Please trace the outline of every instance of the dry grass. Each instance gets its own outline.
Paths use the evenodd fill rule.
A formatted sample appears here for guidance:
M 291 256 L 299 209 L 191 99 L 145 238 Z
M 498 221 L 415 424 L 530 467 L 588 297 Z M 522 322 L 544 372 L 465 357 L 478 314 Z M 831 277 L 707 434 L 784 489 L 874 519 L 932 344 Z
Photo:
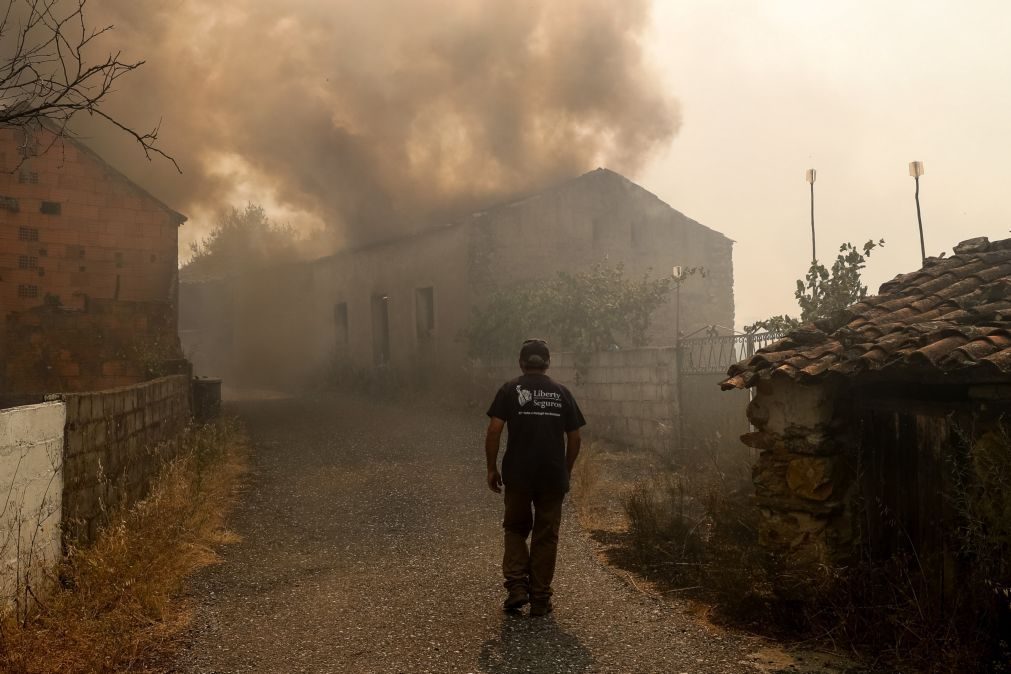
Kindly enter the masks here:
M 581 525 L 590 532 L 600 531 L 617 532 L 626 530 L 626 522 L 620 496 L 631 489 L 643 474 L 653 471 L 660 460 L 650 453 L 622 448 L 606 441 L 595 438 L 586 442 L 573 472 L 571 491 Z
M 189 615 L 179 595 L 186 576 L 217 559 L 213 548 L 234 538 L 224 527 L 224 517 L 236 496 L 244 464 L 246 439 L 233 421 L 191 430 L 186 439 L 182 455 L 166 466 L 148 498 L 128 510 L 113 514 L 107 527 L 93 546 L 72 550 L 56 575 L 56 587 L 25 621 L 9 614 L 0 621 L 0 670 L 14 674 L 57 672 L 61 673 L 142 672 L 158 671 L 157 662 L 171 651 L 175 640 L 187 625 Z

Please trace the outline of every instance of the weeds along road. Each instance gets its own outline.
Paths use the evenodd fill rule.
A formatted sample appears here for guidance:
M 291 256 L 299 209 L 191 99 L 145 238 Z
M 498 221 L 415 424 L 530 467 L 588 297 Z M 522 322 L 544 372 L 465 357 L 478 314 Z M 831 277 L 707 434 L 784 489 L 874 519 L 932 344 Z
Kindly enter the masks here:
M 245 402 L 230 406 L 246 423 L 253 439 L 252 476 L 231 523 L 243 541 L 224 550 L 224 562 L 201 573 L 190 586 L 197 605 L 193 628 L 177 663 L 176 672 L 256 672 L 487 672 L 753 672 L 743 662 L 754 642 L 744 637 L 720 634 L 681 612 L 642 596 L 602 565 L 570 511 L 564 522 L 555 587 L 555 613 L 543 619 L 502 614 L 500 498 L 484 486 L 483 411 L 449 412 L 430 405 L 414 410 L 347 397 Z

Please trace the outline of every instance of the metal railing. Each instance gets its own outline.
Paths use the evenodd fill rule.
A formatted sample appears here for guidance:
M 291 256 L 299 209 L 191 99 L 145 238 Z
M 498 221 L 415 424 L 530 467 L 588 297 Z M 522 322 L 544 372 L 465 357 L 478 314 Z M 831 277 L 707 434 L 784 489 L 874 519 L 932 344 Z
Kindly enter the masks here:
M 680 370 L 682 374 L 725 374 L 730 365 L 748 359 L 760 349 L 784 337 L 786 333 L 778 332 L 764 332 L 760 333 L 733 335 L 713 335 L 680 339 L 679 354 Z

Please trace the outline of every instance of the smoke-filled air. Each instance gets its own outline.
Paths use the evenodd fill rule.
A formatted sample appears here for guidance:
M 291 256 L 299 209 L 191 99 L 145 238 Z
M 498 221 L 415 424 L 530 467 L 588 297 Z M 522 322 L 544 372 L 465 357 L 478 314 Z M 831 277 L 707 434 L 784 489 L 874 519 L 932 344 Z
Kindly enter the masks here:
M 112 0 L 90 8 L 95 21 L 116 26 L 107 38 L 128 57 L 146 59 L 141 76 L 126 78 L 107 106 L 108 111 L 141 128 L 161 121 L 160 144 L 178 160 L 184 174 L 173 177 L 169 162 L 148 163 L 130 140 L 96 123 L 78 127 L 115 166 L 157 188 L 159 196 L 191 217 L 190 235 L 202 229 L 201 217 L 247 201 L 272 204 L 295 225 L 318 225 L 332 232 L 335 244 L 357 244 L 380 240 L 498 200 L 522 194 L 601 165 L 632 173 L 677 132 L 680 122 L 677 103 L 656 85 L 639 40 L 649 20 L 649 2 L 597 0 L 456 2 L 452 0 L 389 0 L 377 3 L 310 0 L 242 0 L 221 4 L 190 0 L 163 4 Z

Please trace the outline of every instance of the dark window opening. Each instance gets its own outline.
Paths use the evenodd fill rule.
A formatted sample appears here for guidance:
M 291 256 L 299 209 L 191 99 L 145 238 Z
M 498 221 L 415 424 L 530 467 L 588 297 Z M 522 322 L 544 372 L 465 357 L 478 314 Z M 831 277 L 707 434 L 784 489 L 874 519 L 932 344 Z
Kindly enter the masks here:
M 416 333 L 419 342 L 425 342 L 431 339 L 434 333 L 435 325 L 434 287 L 416 288 L 415 298 L 416 320 Z
M 37 228 L 21 227 L 19 229 L 19 240 L 24 241 L 39 241 L 39 231 Z
M 38 251 L 38 256 L 41 257 L 47 257 L 49 251 L 45 248 L 40 248 Z
M 19 284 L 18 289 L 18 298 L 37 298 L 39 295 L 39 289 L 37 285 L 33 285 Z
M 125 263 L 124 258 L 124 254 L 121 252 L 115 252 L 115 264 L 117 268 L 122 268 Z
M 44 214 L 55 215 L 61 214 L 61 204 L 58 202 L 46 201 L 42 201 L 40 208 L 40 212 Z
M 348 345 L 349 341 L 349 328 L 347 303 L 341 302 L 334 305 L 334 316 L 336 339 L 336 343 L 338 347 L 343 347 Z
M 33 269 L 37 268 L 38 264 L 38 258 L 33 256 L 21 255 L 18 261 L 20 269 Z
M 19 211 L 19 203 L 17 199 L 13 197 L 4 196 L 0 196 L 0 209 L 15 213 Z
M 22 184 L 38 184 L 39 180 L 39 173 L 32 171 L 23 171 L 19 171 L 18 182 Z
M 45 275 L 45 269 L 41 267 L 39 267 L 38 270 L 38 275 L 41 277 Z
M 374 365 L 379 366 L 389 365 L 390 360 L 389 300 L 389 295 L 374 295 L 371 302 L 373 337 L 373 345 Z

